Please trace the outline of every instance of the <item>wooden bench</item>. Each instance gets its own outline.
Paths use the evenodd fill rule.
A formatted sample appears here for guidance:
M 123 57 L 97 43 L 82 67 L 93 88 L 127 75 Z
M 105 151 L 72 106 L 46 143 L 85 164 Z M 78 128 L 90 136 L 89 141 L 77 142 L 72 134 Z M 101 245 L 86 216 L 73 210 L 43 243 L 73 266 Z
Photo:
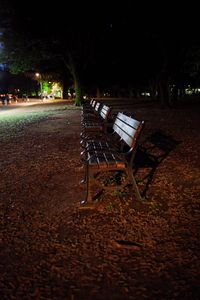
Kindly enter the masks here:
M 92 109 L 94 106 L 96 102 L 96 100 L 92 99 L 91 98 L 90 102 L 86 102 L 82 104 L 82 111 L 88 110 L 92 110 Z
M 133 187 L 138 200 L 142 199 L 133 174 L 133 163 L 138 144 L 138 141 L 144 126 L 144 121 L 139 121 L 119 112 L 116 117 L 113 126 L 113 131 L 112 138 L 106 134 L 99 138 L 91 139 L 86 138 L 85 145 L 84 158 L 83 156 L 85 167 L 85 180 L 87 187 L 86 198 L 80 204 L 84 206 L 89 203 L 93 203 L 96 195 L 109 190 L 117 190 L 122 189 L 130 183 Z M 93 186 L 98 187 L 98 190 L 95 196 L 92 195 L 92 190 Z
M 102 106 L 100 102 L 96 102 L 92 104 L 94 105 L 90 107 L 92 108 L 91 109 L 83 110 L 81 116 L 81 124 L 83 124 L 89 121 L 95 121 L 95 120 L 99 121 L 99 114 L 101 107 Z
M 91 100 L 90 103 L 89 103 L 82 105 L 82 116 L 83 116 L 89 113 L 94 113 L 95 105 L 96 107 L 97 101 L 95 100 Z
M 112 108 L 104 104 L 103 104 L 98 111 L 98 113 L 95 118 L 84 118 L 84 116 L 82 122 L 81 120 L 82 129 L 81 133 L 81 137 L 84 137 L 88 135 L 89 134 L 99 132 L 106 132 L 110 114 L 112 109 Z

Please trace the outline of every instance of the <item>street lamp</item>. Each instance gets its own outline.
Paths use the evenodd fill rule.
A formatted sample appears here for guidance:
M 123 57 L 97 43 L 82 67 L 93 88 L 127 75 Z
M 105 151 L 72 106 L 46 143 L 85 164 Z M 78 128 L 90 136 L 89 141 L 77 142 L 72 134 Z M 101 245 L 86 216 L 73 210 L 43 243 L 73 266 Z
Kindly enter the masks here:
M 41 74 L 37 72 L 36 74 L 35 72 L 35 75 L 37 79 L 38 83 L 39 81 L 40 89 L 40 94 L 42 99 L 42 78 Z

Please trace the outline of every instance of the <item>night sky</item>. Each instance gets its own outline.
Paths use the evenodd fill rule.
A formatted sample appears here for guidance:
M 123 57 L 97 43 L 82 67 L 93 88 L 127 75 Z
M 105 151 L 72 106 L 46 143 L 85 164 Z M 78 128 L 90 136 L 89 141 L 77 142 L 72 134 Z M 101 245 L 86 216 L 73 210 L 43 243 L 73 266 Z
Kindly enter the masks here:
M 72 51 L 76 54 L 74 49 L 79 49 L 79 66 L 84 64 L 86 57 L 89 62 L 87 71 L 82 67 L 84 75 L 86 81 L 98 81 L 104 83 L 109 81 L 110 84 L 124 84 L 141 82 L 146 81 L 162 68 L 163 60 L 168 60 L 170 72 L 174 73 L 182 54 L 182 49 L 200 45 L 200 40 L 198 32 L 198 12 L 194 7 L 186 6 L 183 3 L 179 6 L 169 2 L 158 3 L 142 1 L 138 2 L 132 1 L 120 1 L 119 3 L 115 1 L 85 1 L 80 3 L 76 1 L 58 1 L 54 2 L 46 1 L 6 1 L 1 0 L 4 10 L 10 5 L 8 14 L 11 18 L 13 27 L 13 34 L 18 31 L 24 33 L 27 37 L 27 42 L 34 38 L 46 43 L 52 52 L 62 48 L 64 52 L 67 47 L 71 47 Z M 86 48 L 80 50 L 79 43 L 81 42 Z M 55 61 L 50 63 L 55 66 Z M 87 74 L 94 74 L 91 76 Z

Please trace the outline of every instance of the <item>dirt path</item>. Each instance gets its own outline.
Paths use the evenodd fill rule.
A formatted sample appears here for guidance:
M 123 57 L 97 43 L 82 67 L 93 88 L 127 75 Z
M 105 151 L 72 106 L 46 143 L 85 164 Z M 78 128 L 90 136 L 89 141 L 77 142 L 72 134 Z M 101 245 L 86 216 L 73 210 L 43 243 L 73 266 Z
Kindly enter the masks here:
M 79 182 L 83 175 L 80 158 L 79 136 L 80 132 L 80 111 L 64 103 L 51 104 L 37 105 L 17 112 L 12 109 L 12 114 L 7 115 L 0 112 L 0 136 L 1 140 L 0 165 L 0 217 L 1 222 L 0 267 L 0 299 L 10 299 L 25 300 L 32 299 L 79 300 L 170 299 L 199 299 L 200 291 L 200 265 L 199 248 L 200 244 L 199 215 L 200 202 L 199 159 L 199 108 L 176 111 L 160 111 L 154 108 L 133 107 L 135 115 L 147 121 L 145 137 L 160 128 L 181 142 L 157 168 L 147 193 L 147 200 L 142 203 L 137 203 L 134 196 L 129 192 L 119 195 L 105 196 L 98 209 L 90 210 L 79 210 L 79 201 L 84 196 L 85 188 L 80 186 Z M 116 241 L 129 241 L 125 245 Z

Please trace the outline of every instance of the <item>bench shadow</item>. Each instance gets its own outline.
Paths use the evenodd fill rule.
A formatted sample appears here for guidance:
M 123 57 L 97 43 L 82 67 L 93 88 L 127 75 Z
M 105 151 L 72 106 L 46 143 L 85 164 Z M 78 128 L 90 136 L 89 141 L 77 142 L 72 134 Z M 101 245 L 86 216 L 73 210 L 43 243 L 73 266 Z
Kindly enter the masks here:
M 133 169 L 134 171 L 134 175 L 138 184 L 140 189 L 142 188 L 141 193 L 142 198 L 146 198 L 146 194 L 153 179 L 156 171 L 158 167 L 169 154 L 175 149 L 177 145 L 183 142 L 181 141 L 177 141 L 171 136 L 166 134 L 159 130 L 149 136 L 139 145 L 135 156 Z

